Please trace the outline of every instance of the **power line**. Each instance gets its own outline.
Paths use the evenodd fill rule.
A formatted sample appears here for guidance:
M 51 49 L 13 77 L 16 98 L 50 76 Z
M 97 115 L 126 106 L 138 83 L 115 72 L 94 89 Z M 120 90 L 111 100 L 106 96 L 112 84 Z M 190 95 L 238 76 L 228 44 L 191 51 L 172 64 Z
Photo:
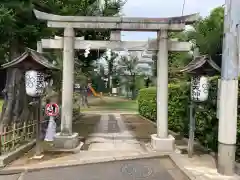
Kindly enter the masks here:
M 186 0 L 183 0 L 182 11 L 182 15 L 183 17 L 185 6 Z

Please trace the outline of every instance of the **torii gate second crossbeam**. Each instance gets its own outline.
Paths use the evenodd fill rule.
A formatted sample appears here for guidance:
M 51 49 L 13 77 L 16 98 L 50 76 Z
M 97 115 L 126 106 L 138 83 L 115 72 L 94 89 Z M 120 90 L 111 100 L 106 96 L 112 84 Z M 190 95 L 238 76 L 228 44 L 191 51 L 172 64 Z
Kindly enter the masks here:
M 103 41 L 87 40 L 83 40 L 75 39 L 74 42 L 74 49 L 84 50 L 85 49 L 90 45 L 91 49 L 98 50 L 112 49 L 113 50 L 122 50 L 126 49 L 129 51 L 146 51 L 144 50 L 153 51 L 157 51 L 158 49 L 157 44 L 157 40 L 154 42 L 152 42 L 153 46 L 152 44 L 150 48 L 148 48 L 148 41 L 119 41 L 111 39 L 110 41 Z M 192 45 L 188 42 L 181 42 L 168 40 L 168 45 L 169 51 L 189 51 Z M 56 49 L 63 49 L 63 47 L 64 41 L 62 37 L 61 39 L 43 39 L 41 40 L 42 46 L 43 48 Z

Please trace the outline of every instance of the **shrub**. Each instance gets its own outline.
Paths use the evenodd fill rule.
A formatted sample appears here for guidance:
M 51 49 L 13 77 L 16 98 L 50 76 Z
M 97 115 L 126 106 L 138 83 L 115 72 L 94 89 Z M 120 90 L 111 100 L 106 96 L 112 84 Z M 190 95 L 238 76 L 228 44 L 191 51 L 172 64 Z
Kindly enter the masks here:
M 155 121 L 156 119 L 156 89 L 153 87 L 150 88 L 142 89 L 139 91 L 138 100 L 138 109 L 140 114 L 149 119 Z
M 168 106 L 169 128 L 174 131 L 176 132 L 183 133 L 182 131 L 184 128 L 187 121 L 187 117 L 188 97 L 188 92 L 189 92 L 186 87 L 186 84 L 181 85 L 179 84 L 170 84 L 169 87 L 169 102 Z M 155 86 L 150 88 L 146 88 L 139 91 L 138 101 L 138 105 L 139 113 L 143 116 L 151 120 L 156 122 L 157 115 L 156 96 L 156 90 Z
M 217 92 L 217 81 L 218 77 L 214 77 L 210 79 L 211 83 L 209 94 L 209 99 L 207 102 L 203 103 L 197 105 L 198 109 L 196 113 L 196 126 L 195 135 L 201 144 L 210 149 L 217 150 L 217 140 L 218 120 L 216 117 Z M 189 100 L 190 90 L 189 83 L 179 83 L 177 84 L 169 84 L 168 88 L 169 88 L 168 113 L 169 129 L 182 135 L 186 137 L 188 136 L 189 113 L 188 108 L 189 110 Z M 139 107 L 138 108 L 141 115 L 153 121 L 156 121 L 156 90 L 155 86 L 150 88 L 142 89 L 139 91 L 138 102 Z M 203 107 L 201 111 L 199 107 Z

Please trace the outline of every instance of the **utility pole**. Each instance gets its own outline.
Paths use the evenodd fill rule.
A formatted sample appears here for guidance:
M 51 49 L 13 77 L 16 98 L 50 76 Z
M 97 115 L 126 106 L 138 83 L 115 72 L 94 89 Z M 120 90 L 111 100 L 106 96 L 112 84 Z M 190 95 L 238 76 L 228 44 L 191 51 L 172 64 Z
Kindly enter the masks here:
M 237 43 L 238 35 L 238 25 L 240 18 L 240 14 L 239 10 L 240 6 L 240 0 L 225 0 L 224 34 L 223 45 L 222 59 L 221 78 L 220 93 L 219 114 L 218 144 L 218 172 L 223 175 L 227 175 L 230 176 L 234 175 L 236 145 L 237 125 L 238 85 L 238 60 L 239 62 L 238 53 L 238 41 Z

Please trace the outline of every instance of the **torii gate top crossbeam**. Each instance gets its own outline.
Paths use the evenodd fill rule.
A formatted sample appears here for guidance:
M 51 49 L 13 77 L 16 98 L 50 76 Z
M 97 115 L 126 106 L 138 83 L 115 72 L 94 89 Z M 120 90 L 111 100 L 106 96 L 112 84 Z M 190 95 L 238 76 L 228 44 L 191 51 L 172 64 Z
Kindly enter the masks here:
M 49 27 L 61 28 L 70 27 L 84 29 L 107 29 L 122 30 L 126 30 L 151 31 L 156 31 L 162 29 L 164 29 L 180 31 L 184 29 L 186 25 L 194 23 L 198 18 L 200 14 L 194 14 L 183 16 L 176 17 L 160 18 L 153 18 L 121 17 L 110 17 L 88 16 L 65 16 L 50 14 L 36 10 L 34 10 L 36 17 L 41 20 L 47 20 Z

